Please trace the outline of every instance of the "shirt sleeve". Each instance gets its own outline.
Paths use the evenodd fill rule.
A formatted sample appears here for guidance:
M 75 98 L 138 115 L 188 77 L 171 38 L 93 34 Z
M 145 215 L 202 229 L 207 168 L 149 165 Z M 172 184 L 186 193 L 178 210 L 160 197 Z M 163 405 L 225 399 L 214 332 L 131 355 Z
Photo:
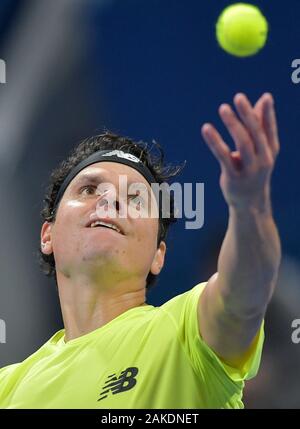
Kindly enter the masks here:
M 259 368 L 264 339 L 264 323 L 263 321 L 258 333 L 250 349 L 239 366 L 235 368 L 228 365 L 221 360 L 217 355 L 205 342 L 202 338 L 199 332 L 198 319 L 197 315 L 199 298 L 205 287 L 207 282 L 197 284 L 194 288 L 168 301 L 173 304 L 166 306 L 166 310 L 173 319 L 177 325 L 179 340 L 186 352 L 195 371 L 200 375 L 205 378 L 209 376 L 228 378 L 232 381 L 239 384 L 246 380 L 254 377 L 257 373 Z
M 13 384 L 13 379 L 15 371 L 18 367 L 20 363 L 16 363 L 4 367 L 0 369 L 0 408 L 2 408 L 2 400 L 4 396 L 5 391 L 7 391 Z

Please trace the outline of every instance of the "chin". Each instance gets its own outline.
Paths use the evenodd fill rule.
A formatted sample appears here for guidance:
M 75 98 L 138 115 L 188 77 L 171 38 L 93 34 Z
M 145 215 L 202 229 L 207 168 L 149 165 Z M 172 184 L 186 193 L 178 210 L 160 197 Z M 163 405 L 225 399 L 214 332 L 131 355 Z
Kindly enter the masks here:
M 99 264 L 106 263 L 111 262 L 109 261 L 117 260 L 117 257 L 119 253 L 119 250 L 114 248 L 111 246 L 96 246 L 87 250 L 87 248 L 83 254 L 82 259 L 83 262 L 90 262 Z

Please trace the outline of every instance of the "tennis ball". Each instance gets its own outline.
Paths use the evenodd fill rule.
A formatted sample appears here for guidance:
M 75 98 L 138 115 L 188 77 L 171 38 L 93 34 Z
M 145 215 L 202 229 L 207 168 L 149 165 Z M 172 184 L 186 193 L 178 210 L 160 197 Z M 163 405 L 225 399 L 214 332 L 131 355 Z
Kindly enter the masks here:
M 267 38 L 268 28 L 268 23 L 266 19 L 262 14 L 259 8 L 253 5 L 244 3 L 236 3 L 225 8 L 218 18 L 216 25 L 216 37 L 219 44 L 226 52 L 239 57 L 246 57 L 257 53 L 265 44 Z

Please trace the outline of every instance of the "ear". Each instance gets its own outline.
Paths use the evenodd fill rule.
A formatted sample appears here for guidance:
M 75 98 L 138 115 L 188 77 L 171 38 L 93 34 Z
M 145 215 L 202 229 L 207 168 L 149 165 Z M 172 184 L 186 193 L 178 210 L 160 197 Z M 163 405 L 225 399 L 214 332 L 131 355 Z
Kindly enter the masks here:
M 43 223 L 41 230 L 41 249 L 42 253 L 48 255 L 52 254 L 53 250 L 52 246 L 51 235 L 52 223 L 46 221 L 46 222 Z
M 151 265 L 151 269 L 150 270 L 152 274 L 157 275 L 158 275 L 163 267 L 166 250 L 166 245 L 164 241 L 161 241 L 158 248 L 157 249 L 153 260 Z

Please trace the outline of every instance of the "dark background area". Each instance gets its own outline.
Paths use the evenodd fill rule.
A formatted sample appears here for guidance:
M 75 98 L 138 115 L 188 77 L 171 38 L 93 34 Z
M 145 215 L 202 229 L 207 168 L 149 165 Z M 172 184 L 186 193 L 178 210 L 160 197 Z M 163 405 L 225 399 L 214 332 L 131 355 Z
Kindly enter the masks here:
M 289 1 L 283 6 L 281 2 L 256 1 L 269 23 L 269 36 L 266 46 L 257 55 L 246 58 L 233 57 L 220 49 L 215 39 L 215 22 L 222 9 L 233 2 L 217 0 L 202 2 L 195 0 L 22 0 L 2 0 L 0 4 L 0 57 L 6 61 L 6 84 L 0 84 L 0 174 L 1 184 L 0 261 L 1 283 L 0 316 L 6 323 L 7 342 L 0 345 L 0 367 L 22 360 L 44 343 L 62 324 L 55 284 L 40 273 L 36 259 L 41 223 L 39 212 L 50 172 L 82 138 L 104 131 L 104 127 L 137 140 L 156 140 L 164 147 L 168 161 L 178 163 L 187 160 L 187 166 L 178 181 L 205 183 L 205 224 L 200 230 L 186 230 L 182 219 L 170 231 L 166 264 L 156 288 L 148 294 L 148 302 L 156 306 L 206 280 L 216 271 L 217 257 L 227 225 L 228 213 L 219 185 L 219 167 L 200 135 L 201 124 L 208 121 L 215 124 L 232 148 L 232 143 L 216 112 L 222 102 L 231 103 L 236 92 L 245 92 L 253 104 L 263 92 L 272 92 L 275 102 L 282 149 L 273 175 L 272 190 L 274 214 L 282 238 L 283 260 L 277 290 L 266 318 L 266 343 L 259 375 L 248 383 L 245 393 L 245 405 L 250 408 L 277 408 L 300 407 L 300 345 L 291 343 L 292 320 L 300 318 L 299 265 L 299 162 L 300 84 L 294 84 L 291 79 L 293 59 L 300 58 L 300 3 L 296 0 Z

